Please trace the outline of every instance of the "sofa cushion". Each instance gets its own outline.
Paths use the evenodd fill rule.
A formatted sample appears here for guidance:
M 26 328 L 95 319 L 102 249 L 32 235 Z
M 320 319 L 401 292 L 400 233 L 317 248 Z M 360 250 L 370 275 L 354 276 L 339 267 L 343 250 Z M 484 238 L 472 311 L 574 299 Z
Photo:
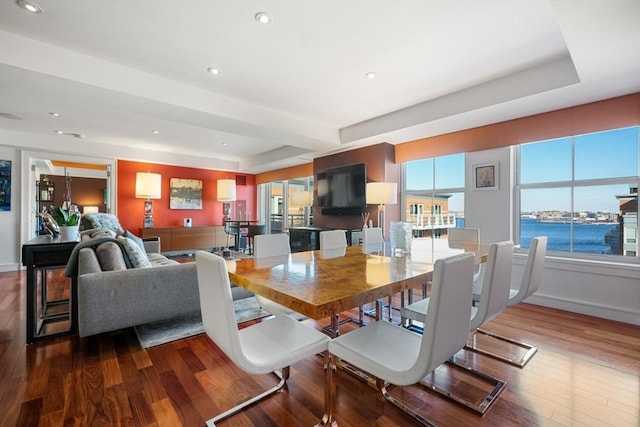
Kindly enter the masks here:
M 119 245 L 114 242 L 106 242 L 97 246 L 95 252 L 101 267 L 102 271 L 109 271 L 126 270 L 127 268 L 122 255 L 122 251 Z
M 167 258 L 167 257 L 158 253 L 148 253 L 147 255 L 150 263 L 152 267 L 160 266 L 169 265 L 179 264 L 179 262 L 175 260 Z
M 127 237 L 122 236 L 118 236 L 118 240 L 123 246 L 128 256 L 131 263 L 134 268 L 144 268 L 151 267 L 151 264 L 144 249 L 141 249 L 135 241 Z

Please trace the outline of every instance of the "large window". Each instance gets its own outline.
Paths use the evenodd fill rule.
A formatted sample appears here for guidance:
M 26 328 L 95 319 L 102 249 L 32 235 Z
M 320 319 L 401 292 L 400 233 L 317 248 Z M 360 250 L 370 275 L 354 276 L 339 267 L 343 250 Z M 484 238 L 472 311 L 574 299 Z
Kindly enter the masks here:
M 548 250 L 588 254 L 600 254 L 638 257 L 638 215 L 639 153 L 640 140 L 638 126 L 546 141 L 524 144 L 517 147 L 519 163 L 518 189 L 520 209 L 520 245 L 525 248 L 529 246 L 530 239 L 541 234 L 549 237 Z
M 448 228 L 464 227 L 464 196 L 465 174 L 465 157 L 463 153 L 453 155 L 407 162 L 405 166 L 405 190 L 403 203 L 404 207 L 404 220 L 412 223 L 415 237 L 430 236 L 438 237 L 445 234 Z

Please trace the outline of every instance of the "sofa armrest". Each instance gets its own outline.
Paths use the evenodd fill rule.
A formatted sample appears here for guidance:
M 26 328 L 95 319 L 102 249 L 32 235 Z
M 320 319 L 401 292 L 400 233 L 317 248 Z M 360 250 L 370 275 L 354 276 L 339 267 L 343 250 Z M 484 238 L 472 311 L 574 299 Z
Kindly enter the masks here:
M 150 237 L 148 238 L 144 238 L 143 240 L 143 244 L 146 252 L 149 253 L 160 253 L 161 251 L 161 247 L 160 238 L 158 237 Z

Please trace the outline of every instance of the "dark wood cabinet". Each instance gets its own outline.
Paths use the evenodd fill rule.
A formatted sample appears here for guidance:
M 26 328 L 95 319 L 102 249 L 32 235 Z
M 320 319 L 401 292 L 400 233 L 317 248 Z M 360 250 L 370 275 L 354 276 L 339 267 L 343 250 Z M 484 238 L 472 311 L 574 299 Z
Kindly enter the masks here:
M 205 249 L 224 247 L 228 245 L 227 236 L 223 226 L 195 226 L 191 227 L 171 226 L 141 228 L 140 233 L 142 238 L 158 237 L 160 240 L 160 247 L 163 252 Z

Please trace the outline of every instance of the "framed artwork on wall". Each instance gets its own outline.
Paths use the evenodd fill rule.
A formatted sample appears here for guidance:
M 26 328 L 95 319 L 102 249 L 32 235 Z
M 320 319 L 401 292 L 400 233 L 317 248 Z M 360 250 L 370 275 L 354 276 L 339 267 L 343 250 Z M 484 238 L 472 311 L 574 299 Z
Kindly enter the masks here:
M 484 164 L 477 164 L 473 165 L 474 189 L 476 191 L 491 190 L 495 190 L 499 189 L 499 163 L 486 163 Z
M 11 160 L 0 160 L 0 211 L 11 211 Z
M 191 209 L 202 210 L 202 180 L 191 179 L 170 178 L 170 209 Z

